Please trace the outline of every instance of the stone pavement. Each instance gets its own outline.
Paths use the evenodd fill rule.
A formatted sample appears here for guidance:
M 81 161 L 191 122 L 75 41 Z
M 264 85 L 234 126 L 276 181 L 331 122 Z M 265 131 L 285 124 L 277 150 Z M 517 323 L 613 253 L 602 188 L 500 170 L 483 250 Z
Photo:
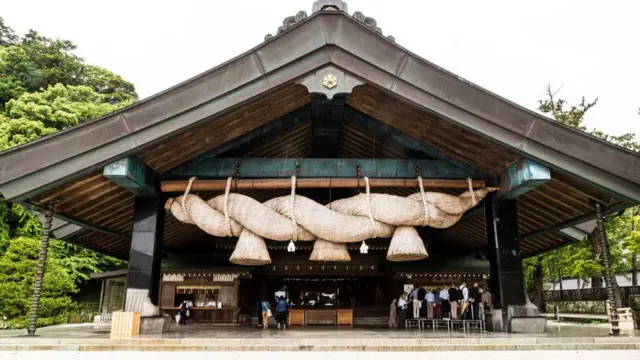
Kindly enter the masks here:
M 0 352 L 0 359 L 7 360 L 25 360 L 40 359 L 45 356 L 49 360 L 112 360 L 116 358 L 120 360 L 164 360 L 183 359 L 185 354 L 173 352 L 135 352 L 123 351 L 116 354 L 110 352 Z M 627 360 L 635 360 L 640 359 L 640 350 L 621 351 L 617 350 L 606 350 L 602 351 L 544 351 L 544 360 L 599 360 L 604 359 Z M 387 360 L 406 355 L 404 354 L 392 355 L 388 353 L 370 352 L 315 352 L 305 353 L 304 360 L 335 360 L 339 359 L 358 360 Z M 496 351 L 486 352 L 470 351 L 463 355 L 475 360 L 540 360 L 541 355 L 540 351 Z M 270 357 L 280 360 L 300 360 L 300 354 L 287 352 L 252 353 L 250 352 L 221 352 L 214 355 L 216 360 L 252 360 Z M 438 359 L 457 358 L 449 352 L 431 352 L 429 353 L 415 353 L 410 356 L 416 355 L 421 358 Z M 212 360 L 212 354 L 207 352 L 189 353 L 189 360 Z
M 640 350 L 640 336 L 622 336 L 614 338 L 607 336 L 608 328 L 602 327 L 564 326 L 550 327 L 545 335 L 487 334 L 423 330 L 398 330 L 367 328 L 340 328 L 330 327 L 296 328 L 284 330 L 270 329 L 264 330 L 251 327 L 190 325 L 185 327 L 172 327 L 171 332 L 160 335 L 145 335 L 130 339 L 111 339 L 107 332 L 94 332 L 90 326 L 67 326 L 38 329 L 39 336 L 34 338 L 21 336 L 25 331 L 0 332 L 0 351 L 27 351 L 42 350 L 93 351 L 126 350 L 145 351 L 440 351 L 463 350 L 467 351 L 518 350 L 596 350 L 617 349 Z

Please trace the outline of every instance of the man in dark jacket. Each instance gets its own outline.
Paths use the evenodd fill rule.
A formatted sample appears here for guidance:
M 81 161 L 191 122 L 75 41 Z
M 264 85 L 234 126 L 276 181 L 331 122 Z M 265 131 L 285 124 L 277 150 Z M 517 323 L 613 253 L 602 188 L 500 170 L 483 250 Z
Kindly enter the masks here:
M 288 318 L 289 308 L 290 306 L 288 302 L 284 297 L 280 297 L 278 300 L 276 308 L 276 318 L 278 325 L 278 329 L 286 329 L 287 322 Z
M 453 320 L 457 319 L 459 302 L 462 298 L 462 294 L 460 290 L 454 285 L 453 284 L 449 290 L 450 308 L 451 306 L 450 312 L 451 310 L 451 319 Z
M 480 319 L 479 308 L 479 304 L 480 304 L 482 300 L 482 296 L 479 290 L 478 282 L 474 282 L 472 287 L 469 290 L 469 301 L 471 302 L 472 316 L 473 319 Z

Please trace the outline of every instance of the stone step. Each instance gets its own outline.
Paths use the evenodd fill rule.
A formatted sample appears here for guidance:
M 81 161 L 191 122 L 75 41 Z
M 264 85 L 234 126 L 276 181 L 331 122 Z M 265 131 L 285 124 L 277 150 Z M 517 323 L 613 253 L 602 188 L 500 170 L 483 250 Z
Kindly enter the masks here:
M 392 345 L 386 344 L 350 345 L 346 344 L 342 345 L 287 344 L 254 344 L 250 341 L 238 339 L 236 345 L 194 344 L 124 344 L 111 343 L 96 344 L 0 344 L 0 351 L 298 351 L 389 351 L 474 351 L 559 350 L 640 350 L 640 343 L 561 343 L 539 344 L 413 344 L 400 344 Z

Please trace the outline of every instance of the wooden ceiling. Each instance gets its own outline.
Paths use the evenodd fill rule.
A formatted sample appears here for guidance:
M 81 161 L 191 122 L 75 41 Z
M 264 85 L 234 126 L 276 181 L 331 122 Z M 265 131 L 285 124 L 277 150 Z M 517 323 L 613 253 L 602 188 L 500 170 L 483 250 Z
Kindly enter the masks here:
M 416 139 L 423 141 L 451 157 L 490 175 L 497 176 L 508 166 L 521 158 L 516 153 L 450 122 L 439 118 L 410 104 L 404 103 L 371 86 L 356 87 L 346 99 L 346 105 L 387 124 Z M 309 103 L 310 97 L 305 87 L 289 85 L 253 101 L 220 117 L 204 121 L 196 127 L 179 132 L 155 145 L 135 154 L 160 174 L 184 162 L 230 141 L 297 109 Z M 119 237 L 87 229 L 70 240 L 87 247 L 123 258 L 128 256 L 132 226 L 134 195 L 103 177 L 101 171 L 97 171 L 46 192 L 31 200 L 38 205 L 57 199 L 59 213 L 123 235 Z M 552 181 L 518 198 L 518 218 L 520 234 L 546 228 L 566 220 L 592 212 L 595 202 L 608 207 L 617 201 L 613 197 L 557 172 L 552 172 Z M 337 153 L 341 158 L 408 158 L 409 152 L 399 144 L 385 141 L 369 130 L 345 121 L 342 125 Z M 271 137 L 245 152 L 245 157 L 278 157 L 299 158 L 312 156 L 312 120 L 300 123 L 284 132 Z M 438 241 L 447 246 L 463 249 L 477 249 L 487 246 L 484 215 L 466 217 L 453 227 L 440 233 Z M 181 223 L 169 215 L 165 222 L 164 244 L 168 249 L 188 247 L 214 241 L 195 226 Z M 524 253 L 532 253 L 557 246 L 566 240 L 556 232 L 525 239 L 520 245 Z M 277 196 L 287 195 L 288 191 L 252 191 L 242 192 L 262 202 Z M 384 189 L 388 193 L 405 197 L 413 191 L 405 189 Z M 211 192 L 199 194 L 204 198 L 210 198 L 220 194 Z M 457 190 L 437 189 L 457 195 Z

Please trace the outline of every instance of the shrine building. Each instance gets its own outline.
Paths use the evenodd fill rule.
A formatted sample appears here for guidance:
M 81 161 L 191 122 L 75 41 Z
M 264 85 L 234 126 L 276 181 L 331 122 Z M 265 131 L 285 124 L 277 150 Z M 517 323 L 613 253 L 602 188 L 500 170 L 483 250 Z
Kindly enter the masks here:
M 593 233 L 605 215 L 624 210 L 640 202 L 640 155 L 545 117 L 486 90 L 405 49 L 373 19 L 359 12 L 351 13 L 343 1 L 315 0 L 311 14 L 302 11 L 285 19 L 279 29 L 251 50 L 162 92 L 97 119 L 0 153 L 0 191 L 6 200 L 38 210 L 53 237 L 128 261 L 128 269 L 111 289 L 103 309 L 146 313 L 149 302 L 164 314 L 175 314 L 182 301 L 193 301 L 193 322 L 214 324 L 244 322 L 243 314 L 255 318 L 256 301 L 274 300 L 273 293 L 286 287 L 292 300 L 316 295 L 315 306 L 300 323 L 366 325 L 374 319 L 388 317 L 390 301 L 415 285 L 438 289 L 477 282 L 495 296 L 491 320 L 494 331 L 543 332 L 546 321 L 526 297 L 522 260 L 582 240 Z M 384 222 L 400 211 L 393 206 L 411 200 L 424 223 Z M 439 196 L 465 204 L 464 212 L 449 212 L 430 200 Z M 390 249 L 400 228 L 419 236 L 419 244 L 398 241 L 399 249 Z M 239 238 L 249 244 L 242 261 L 231 261 Z M 367 199 L 356 206 L 344 211 L 348 198 Z M 380 194 L 388 194 L 388 211 L 380 210 Z M 313 251 L 341 254 L 338 258 L 311 255 Z M 453 221 L 430 227 L 442 216 Z M 344 225 L 350 221 L 363 224 L 362 229 Z

